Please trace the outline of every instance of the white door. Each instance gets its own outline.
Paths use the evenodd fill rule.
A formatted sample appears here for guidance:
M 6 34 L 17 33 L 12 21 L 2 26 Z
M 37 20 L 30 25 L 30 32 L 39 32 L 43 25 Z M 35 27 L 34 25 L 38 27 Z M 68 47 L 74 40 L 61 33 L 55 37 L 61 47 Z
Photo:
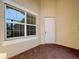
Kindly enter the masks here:
M 55 18 L 45 18 L 45 43 L 55 43 Z

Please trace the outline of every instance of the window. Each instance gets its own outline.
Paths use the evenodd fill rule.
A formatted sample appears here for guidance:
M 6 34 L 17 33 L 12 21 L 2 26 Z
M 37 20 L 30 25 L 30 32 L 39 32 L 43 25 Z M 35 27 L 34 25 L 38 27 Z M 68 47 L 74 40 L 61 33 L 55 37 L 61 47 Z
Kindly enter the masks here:
M 29 13 L 27 13 L 27 33 L 28 37 L 30 35 L 36 35 L 36 17 L 33 15 Z
M 13 38 L 13 37 L 23 37 L 23 36 L 25 37 L 30 35 L 36 35 L 36 16 L 29 13 L 28 13 L 22 10 L 21 10 L 19 8 L 15 8 L 16 7 L 10 6 L 10 5 L 6 5 L 6 8 L 5 8 L 6 35 L 7 35 L 7 38 Z M 26 30 L 27 32 L 24 31 Z M 25 35 L 26 34 L 26 36 Z M 26 13 L 26 14 L 25 14 Z M 26 18 L 27 18 L 27 19 Z M 26 21 L 25 21 L 26 20 Z
M 27 13 L 27 24 L 31 24 L 36 25 L 36 17 L 33 15 L 29 13 Z

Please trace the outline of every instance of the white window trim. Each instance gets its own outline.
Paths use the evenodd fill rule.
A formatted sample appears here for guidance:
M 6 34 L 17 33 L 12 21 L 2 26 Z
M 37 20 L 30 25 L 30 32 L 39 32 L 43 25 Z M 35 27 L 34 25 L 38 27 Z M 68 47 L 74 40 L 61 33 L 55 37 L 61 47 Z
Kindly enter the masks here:
M 5 30 L 4 28 L 5 32 L 4 30 L 5 34 L 5 38 L 4 39 L 5 41 L 16 40 L 24 38 L 26 38 L 26 36 L 24 32 L 24 36 L 17 37 L 13 37 L 7 38 L 7 33 L 6 35 L 7 29 L 6 31 L 7 26 L 6 28 L 6 22 L 5 24 Z M 7 23 L 19 24 L 23 24 L 24 26 L 24 30 L 26 30 L 25 26 L 26 28 L 25 24 L 27 23 L 20 23 L 14 22 L 9 22 Z M 16 8 L 20 9 L 22 9 L 15 6 L 10 5 L 10 4 L 5 3 L 5 8 L 6 10 L 6 6 L 12 6 L 12 7 L 18 9 Z M 25 22 L 26 22 L 26 11 L 22 10 L 25 12 Z M 5 22 L 7 21 L 5 20 L 4 18 Z
M 37 18 L 38 14 L 29 10 L 28 9 L 21 6 L 16 3 L 9 0 L 2 0 L 3 3 L 5 4 L 5 3 L 13 6 L 17 8 L 22 9 L 25 13 L 25 15 L 27 14 L 27 12 L 32 14 L 36 16 L 36 24 L 37 22 Z M 36 35 L 31 35 L 27 36 L 27 33 L 24 34 L 26 35 L 18 37 L 7 38 L 6 29 L 6 23 L 5 25 L 5 29 L 4 27 L 5 31 L 5 34 L 4 32 L 5 37 L 4 40 L 7 41 L 13 40 L 16 39 L 16 40 L 24 38 L 37 37 L 37 23 L 36 25 L 30 24 L 28 24 L 24 23 L 26 24 L 24 25 L 29 25 L 36 26 Z M 26 30 L 26 26 L 25 27 L 25 32 L 28 32 Z M 25 23 L 26 22 L 27 21 L 25 20 Z M 6 4 L 5 7 L 6 9 Z M 26 20 L 26 18 L 26 15 L 25 17 Z M 20 22 L 20 24 L 21 24 L 21 23 Z
M 11 45 L 23 42 L 31 40 L 38 40 L 38 36 L 31 36 L 27 37 L 27 39 L 25 38 L 20 38 L 20 40 L 16 39 L 18 40 L 15 40 L 3 41 L 3 45 L 2 43 L 3 46 Z

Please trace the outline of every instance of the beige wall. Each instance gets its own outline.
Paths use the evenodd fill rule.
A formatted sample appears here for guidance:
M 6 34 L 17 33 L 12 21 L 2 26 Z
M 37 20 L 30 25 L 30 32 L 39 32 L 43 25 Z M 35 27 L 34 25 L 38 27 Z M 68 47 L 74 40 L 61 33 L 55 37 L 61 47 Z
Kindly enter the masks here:
M 45 37 L 45 33 L 43 32 L 45 32 L 44 25 L 44 17 L 56 17 L 56 44 L 58 44 L 66 46 L 77 49 L 79 49 L 79 43 L 78 45 L 79 39 L 79 35 L 78 37 L 79 33 L 79 19 L 78 21 L 79 17 L 79 0 L 41 0 L 41 43 L 46 43 L 44 41 Z
M 57 2 L 56 4 L 57 0 L 41 0 L 41 15 L 44 17 L 56 17 L 56 8 Z
M 39 39 L 41 39 L 41 42 L 42 44 L 45 43 L 44 40 L 45 35 L 44 31 L 45 33 L 44 24 L 44 18 L 47 17 L 56 17 L 56 43 L 62 45 L 70 47 L 77 49 L 79 49 L 79 43 L 78 45 L 79 39 L 79 35 L 78 37 L 79 33 L 79 15 L 78 17 L 79 13 L 79 3 L 78 3 L 79 1 L 77 0 L 41 0 L 41 3 L 40 0 L 11 0 L 14 2 L 20 5 L 25 7 L 30 10 L 37 13 L 39 17 L 38 18 L 37 23 L 38 27 L 38 31 Z M 35 40 L 31 40 L 18 43 L 4 46 L 5 51 L 8 53 L 8 57 L 10 57 L 22 52 L 36 46 L 40 44 L 40 40 L 34 39 Z M 0 28 L 1 26 L 0 30 L 0 34 L 1 32 L 0 37 L 0 42 L 2 43 L 2 41 L 4 38 L 4 18 L 3 13 L 4 15 L 3 11 L 4 13 L 4 6 L 0 1 L 0 14 L 1 12 L 0 17 Z M 2 44 L 0 46 L 2 47 L 0 49 L 3 50 Z M 41 29 L 41 33 L 40 31 Z M 25 39 L 27 39 L 26 37 Z
M 40 9 L 39 6 L 40 8 L 40 0 L 11 0 L 19 4 L 24 7 L 25 7 L 30 10 L 34 12 L 39 13 Z
M 57 3 L 57 14 L 56 27 L 56 42 L 59 44 L 70 47 L 77 49 L 79 49 L 79 0 L 58 0 Z
M 2 41 L 4 38 L 4 23 L 3 25 L 4 21 L 3 19 L 4 17 L 3 13 L 4 7 L 3 9 L 4 6 L 2 2 L 0 0 L 0 53 L 4 51 L 3 47 L 2 46 Z
M 55 18 L 56 17 L 56 13 L 57 9 L 56 10 L 57 5 L 56 1 L 57 2 L 56 0 L 41 0 L 41 43 L 44 44 L 45 42 L 44 38 L 45 40 L 45 30 L 44 21 L 45 23 L 44 18 L 47 17 L 54 17 Z
M 14 40 L 14 45 L 12 41 L 3 42 L 4 39 L 4 4 L 2 2 L 0 2 L 0 42 L 2 43 L 0 44 L 0 50 L 3 50 L 3 48 L 2 47 L 4 47 L 4 50 L 7 53 L 8 57 L 11 57 L 18 54 L 21 53 L 31 48 L 35 47 L 36 46 L 40 44 L 40 40 L 38 38 L 35 38 L 35 37 L 28 37 L 28 38 L 23 38 L 19 40 Z M 39 16 L 39 12 L 40 12 L 40 6 L 39 6 L 40 4 L 38 3 L 39 1 L 36 0 L 12 0 L 12 2 L 14 2 L 17 3 L 18 5 L 20 5 L 28 9 L 29 10 L 38 14 L 38 16 L 37 16 L 37 35 L 39 35 L 40 34 L 40 31 L 39 28 L 41 27 L 39 26 L 40 23 L 39 23 L 39 17 L 38 16 Z M 23 42 L 22 40 L 24 40 Z M 29 40 L 30 39 L 30 40 Z M 21 41 L 22 41 L 22 42 Z M 12 42 L 12 43 L 11 43 Z M 17 42 L 18 42 L 18 43 Z M 4 43 L 4 44 L 3 44 Z

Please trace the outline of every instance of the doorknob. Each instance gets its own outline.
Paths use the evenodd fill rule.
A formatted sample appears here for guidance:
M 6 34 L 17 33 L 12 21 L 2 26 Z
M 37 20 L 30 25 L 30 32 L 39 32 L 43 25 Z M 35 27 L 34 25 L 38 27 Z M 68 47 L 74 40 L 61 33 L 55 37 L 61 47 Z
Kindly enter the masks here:
M 45 33 L 46 35 L 46 32 Z

